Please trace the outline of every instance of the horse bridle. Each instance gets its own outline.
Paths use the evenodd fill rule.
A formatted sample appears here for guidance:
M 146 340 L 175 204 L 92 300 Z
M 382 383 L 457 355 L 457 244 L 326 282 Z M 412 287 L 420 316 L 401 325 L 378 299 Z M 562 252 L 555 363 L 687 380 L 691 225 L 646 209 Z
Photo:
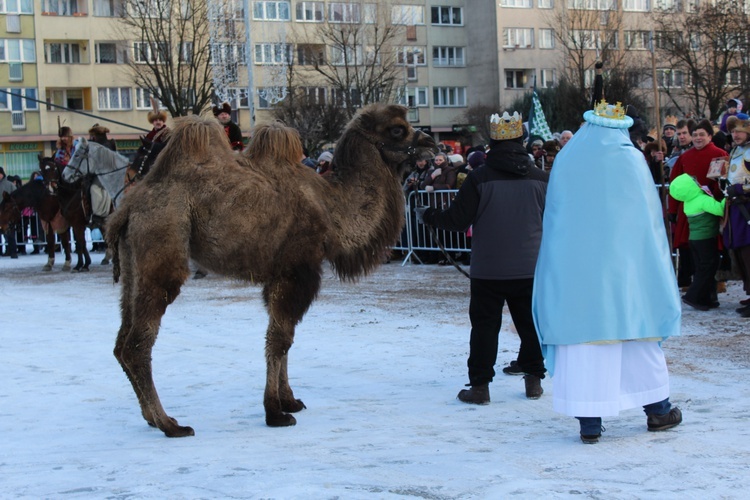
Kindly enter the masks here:
M 124 167 L 113 169 L 112 171 L 100 173 L 92 173 L 90 169 L 89 158 L 89 145 L 88 143 L 84 146 L 79 146 L 81 151 L 81 159 L 76 167 L 72 167 L 77 174 L 82 177 L 89 176 L 101 176 L 113 174 L 128 168 L 128 164 Z M 118 191 L 112 199 L 117 200 L 124 190 L 125 186 Z M 81 169 L 84 159 L 86 163 L 86 170 L 85 174 Z M 73 154 L 78 154 L 78 148 L 76 148 L 76 152 Z

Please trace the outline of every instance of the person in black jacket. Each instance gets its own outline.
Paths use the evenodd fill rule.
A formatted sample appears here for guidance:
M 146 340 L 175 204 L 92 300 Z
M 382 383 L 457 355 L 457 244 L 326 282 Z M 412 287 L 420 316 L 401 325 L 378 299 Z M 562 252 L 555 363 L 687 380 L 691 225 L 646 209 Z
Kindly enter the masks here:
M 503 308 L 506 301 L 522 344 L 515 365 L 525 376 L 526 397 L 537 400 L 542 394 L 541 380 L 545 377 L 545 367 L 531 312 L 531 302 L 534 272 L 542 234 L 542 222 L 549 174 L 535 167 L 522 143 L 523 127 L 520 114 L 515 113 L 511 116 L 506 112 L 503 117 L 491 116 L 491 142 L 484 166 L 470 171 L 450 207 L 445 210 L 418 208 L 418 220 L 448 231 L 465 231 L 473 225 L 472 251 L 470 274 L 471 282 L 470 317 L 471 323 L 470 352 L 468 363 L 470 389 L 460 391 L 457 398 L 465 403 L 488 404 L 490 400 L 488 384 L 493 380 Z
M 232 121 L 231 116 L 232 109 L 229 103 L 225 102 L 220 106 L 213 106 L 212 111 L 214 115 L 223 127 L 230 143 L 232 149 L 236 151 L 241 151 L 244 147 L 241 129 L 237 124 Z

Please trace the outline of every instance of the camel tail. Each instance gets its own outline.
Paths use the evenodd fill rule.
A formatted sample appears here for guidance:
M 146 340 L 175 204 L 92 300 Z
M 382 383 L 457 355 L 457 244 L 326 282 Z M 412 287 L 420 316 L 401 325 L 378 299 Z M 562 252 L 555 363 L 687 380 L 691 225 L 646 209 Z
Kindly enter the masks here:
M 180 169 L 188 159 L 192 163 L 203 163 L 222 154 L 232 155 L 232 151 L 224 130 L 215 118 L 209 118 L 196 115 L 174 118 L 174 128 L 170 129 L 167 145 L 159 155 L 149 175 L 156 178 L 166 175 L 173 169 Z

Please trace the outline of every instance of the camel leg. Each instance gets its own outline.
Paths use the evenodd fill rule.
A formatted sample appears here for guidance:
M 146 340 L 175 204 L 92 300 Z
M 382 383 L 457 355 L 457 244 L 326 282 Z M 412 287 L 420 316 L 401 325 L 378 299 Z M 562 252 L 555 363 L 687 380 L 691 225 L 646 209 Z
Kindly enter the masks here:
M 302 401 L 295 398 L 288 380 L 287 366 L 288 352 L 293 342 L 295 328 L 304 315 L 317 294 L 320 284 L 320 266 L 313 268 L 298 268 L 290 276 L 273 281 L 264 288 L 263 295 L 270 318 L 266 338 L 267 377 L 264 398 L 264 406 L 266 414 L 266 425 L 275 427 L 296 425 L 296 419 L 288 413 L 299 411 L 306 407 Z
M 126 287 L 130 297 L 123 295 L 123 301 L 128 300 L 128 304 L 123 306 L 123 316 L 128 313 L 129 321 L 124 319 L 116 344 L 115 354 L 129 378 L 139 399 L 143 416 L 151 424 L 159 428 L 169 437 L 180 437 L 194 435 L 194 430 L 190 427 L 179 425 L 176 420 L 167 415 L 161 403 L 154 384 L 151 361 L 151 352 L 157 336 L 161 319 L 168 305 L 172 303 L 179 294 L 181 286 L 188 277 L 187 257 L 182 265 L 154 265 L 150 263 L 140 266 L 140 274 L 135 282 L 130 282 Z M 123 269 L 123 275 L 133 275 L 133 257 L 129 256 L 127 270 Z

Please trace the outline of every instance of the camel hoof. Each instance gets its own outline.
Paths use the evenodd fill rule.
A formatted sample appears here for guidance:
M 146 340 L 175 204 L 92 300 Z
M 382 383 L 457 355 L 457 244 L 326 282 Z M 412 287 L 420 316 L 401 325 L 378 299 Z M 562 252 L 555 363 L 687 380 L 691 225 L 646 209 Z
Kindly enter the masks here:
M 282 402 L 282 411 L 290 413 L 295 413 L 307 408 L 305 405 L 300 399 L 295 399 L 290 403 Z
M 108 265 L 110 264 L 110 260 L 108 258 L 105 258 L 101 261 L 101 265 Z
M 42 271 L 48 272 L 52 270 L 52 266 L 48 264 L 44 266 L 43 267 Z
M 272 427 L 281 427 L 292 426 L 296 425 L 296 419 L 291 415 L 283 413 L 277 415 L 266 415 L 266 422 L 267 426 Z
M 171 427 L 167 430 L 163 430 L 166 436 L 171 438 L 174 437 L 186 437 L 195 435 L 194 429 L 188 426 L 182 426 L 176 425 Z

